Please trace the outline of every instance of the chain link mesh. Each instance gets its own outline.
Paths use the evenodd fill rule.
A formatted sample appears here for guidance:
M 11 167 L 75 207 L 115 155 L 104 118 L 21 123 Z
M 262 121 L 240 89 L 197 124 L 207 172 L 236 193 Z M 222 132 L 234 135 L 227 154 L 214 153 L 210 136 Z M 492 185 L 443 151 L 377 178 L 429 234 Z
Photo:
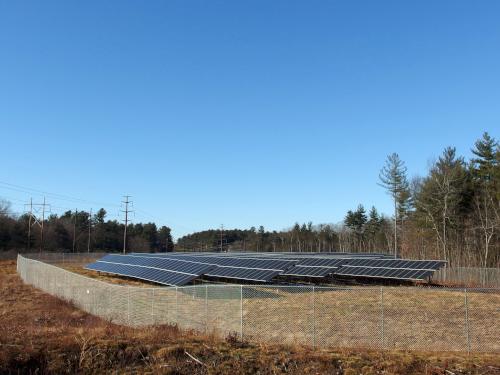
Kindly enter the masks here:
M 455 285 L 481 287 L 487 287 L 500 288 L 500 268 L 489 268 L 467 267 L 459 267 L 447 268 L 447 267 L 439 270 L 434 273 L 433 278 L 434 281 L 450 285 Z
M 137 327 L 158 324 L 171 324 L 187 329 L 224 336 L 231 335 L 253 342 L 271 342 L 326 347 L 450 351 L 500 352 L 500 289 L 472 288 L 362 287 L 344 287 L 241 285 L 202 285 L 179 287 L 141 287 L 112 284 L 71 272 L 57 266 L 58 262 L 55 255 L 37 260 L 18 255 L 17 272 L 25 282 L 48 293 L 71 302 L 81 309 L 115 323 Z M 69 257 L 70 262 L 92 261 L 88 255 Z

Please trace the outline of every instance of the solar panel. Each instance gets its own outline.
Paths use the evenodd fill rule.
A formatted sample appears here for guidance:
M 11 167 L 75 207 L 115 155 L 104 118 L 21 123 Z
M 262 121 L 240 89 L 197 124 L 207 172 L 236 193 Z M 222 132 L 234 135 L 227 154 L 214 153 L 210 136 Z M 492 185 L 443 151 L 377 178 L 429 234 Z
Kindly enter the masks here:
M 345 263 L 350 266 L 367 267 L 395 268 L 408 269 L 418 269 L 433 270 L 437 270 L 444 266 L 447 263 L 445 261 L 435 260 L 415 260 L 393 259 L 352 259 Z
M 96 262 L 86 266 L 85 268 L 91 270 L 135 278 L 157 283 L 166 285 L 179 286 L 184 285 L 195 279 L 198 275 L 189 274 L 157 269 L 153 269 L 141 266 L 137 266 L 102 262 Z
M 325 277 L 334 272 L 335 270 L 334 268 L 314 267 L 307 267 L 296 265 L 280 275 L 287 276 L 293 276 L 316 277 Z
M 264 282 L 269 282 L 273 278 L 280 274 L 281 271 L 272 270 L 256 269 L 250 269 L 227 267 L 217 267 L 210 271 L 205 274 L 206 276 L 215 277 L 245 280 Z
M 200 275 L 214 267 L 209 265 L 180 260 L 165 258 L 146 257 L 131 255 L 119 255 L 109 254 L 98 260 L 100 262 L 105 262 L 123 264 L 144 266 L 154 268 L 165 269 L 163 270 L 177 271 L 192 274 Z
M 244 258 L 234 258 L 212 257 L 207 257 L 205 261 L 210 262 L 219 266 L 238 267 L 253 268 L 257 268 L 277 270 L 284 270 L 294 265 L 296 261 L 284 260 L 266 259 Z
M 167 285 L 174 285 L 178 286 L 183 285 L 200 276 L 214 267 L 213 265 L 201 264 L 173 259 L 128 255 L 107 254 L 96 262 L 87 266 L 86 269 L 116 274 L 159 283 Z
M 157 281 L 158 277 L 153 280 L 149 274 L 141 273 L 141 277 L 136 276 L 138 272 L 136 268 L 125 268 L 117 266 L 124 266 L 141 267 L 147 269 L 151 274 L 155 270 L 161 270 L 173 273 L 182 273 L 194 276 L 186 282 L 190 281 L 194 278 L 204 275 L 214 277 L 228 278 L 244 280 L 249 280 L 261 282 L 267 282 L 282 272 L 294 265 L 296 261 L 276 259 L 233 258 L 227 257 L 182 255 L 174 254 L 142 254 L 134 253 L 127 255 L 109 254 L 100 259 L 95 265 L 88 266 L 87 268 L 127 276 L 140 278 L 152 281 Z M 182 285 L 169 282 L 168 285 Z
M 163 259 L 172 259 L 212 265 L 242 268 L 251 268 L 272 270 L 283 271 L 293 266 L 296 262 L 295 260 L 277 259 L 263 259 L 232 257 L 208 256 L 189 255 L 163 254 L 157 257 L 153 254 L 144 257 Z M 135 254 L 132 256 L 139 256 Z
M 201 257 L 209 257 L 252 258 L 257 258 L 264 259 L 268 258 L 296 260 L 302 258 L 310 257 L 331 258 L 339 259 L 342 258 L 376 258 L 381 259 L 386 258 L 393 259 L 395 256 L 381 253 L 358 253 L 336 252 L 229 252 L 225 253 L 221 252 L 169 252 L 167 253 L 131 253 L 132 255 L 151 256 L 174 257 L 194 256 Z
M 341 265 L 347 263 L 347 259 L 339 259 L 317 258 L 305 258 L 299 260 L 296 265 L 299 266 L 323 267 L 333 268 L 337 268 Z
M 386 279 L 415 280 L 424 280 L 433 274 L 435 270 L 417 269 L 399 269 L 391 268 L 369 267 L 352 267 L 348 265 L 342 267 L 335 271 L 335 275 L 344 276 L 383 278 Z

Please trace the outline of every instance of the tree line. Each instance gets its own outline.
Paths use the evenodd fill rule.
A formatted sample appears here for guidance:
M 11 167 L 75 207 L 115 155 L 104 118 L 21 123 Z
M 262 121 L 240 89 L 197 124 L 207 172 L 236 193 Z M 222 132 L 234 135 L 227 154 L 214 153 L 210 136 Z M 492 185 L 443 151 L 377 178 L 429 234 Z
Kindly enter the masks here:
M 367 210 L 362 204 L 347 212 L 342 223 L 314 225 L 310 222 L 302 224 L 297 223 L 291 228 L 280 231 L 266 231 L 262 226 L 257 229 L 253 227 L 248 230 L 227 230 L 223 231 L 209 230 L 190 234 L 179 239 L 177 245 L 179 250 L 221 250 L 280 251 L 343 251 L 366 252 L 391 252 L 398 256 L 419 259 L 444 259 L 452 266 L 500 267 L 500 243 L 499 239 L 500 217 L 500 149 L 498 140 L 486 133 L 472 146 L 472 157 L 468 160 L 458 155 L 454 147 L 447 147 L 431 165 L 426 175 L 409 178 L 404 162 L 397 153 L 390 154 L 380 172 L 378 184 L 387 191 L 393 202 L 394 211 L 391 217 L 381 214 L 374 206 Z
M 42 248 L 46 251 L 82 252 L 91 251 L 122 251 L 124 241 L 124 224 L 114 220 L 106 220 L 106 210 L 102 208 L 94 215 L 84 211 L 68 211 L 59 216 L 55 214 L 49 216 L 43 220 L 43 237 L 41 227 L 41 218 L 33 219 L 28 213 L 17 217 L 11 214 L 9 202 L 0 200 L 0 250 L 37 251 Z M 158 228 L 155 223 L 133 223 L 127 226 L 127 248 L 136 252 L 173 251 L 174 247 L 170 228 L 166 226 Z M 30 240 L 28 242 L 28 229 L 31 223 Z
M 431 165 L 425 176 L 409 177 L 404 161 L 396 153 L 390 154 L 380 172 L 379 181 L 374 181 L 387 191 L 393 202 L 394 211 L 391 216 L 380 214 L 376 207 L 365 208 L 362 204 L 348 211 L 343 221 L 336 224 L 295 223 L 292 227 L 279 231 L 267 231 L 263 226 L 244 229 L 219 230 L 215 229 L 193 233 L 179 238 L 175 246 L 177 251 L 298 251 L 309 252 L 318 251 L 391 252 L 398 256 L 419 259 L 444 259 L 452 266 L 469 266 L 498 267 L 500 263 L 500 148 L 498 140 L 485 132 L 471 147 L 472 157 L 468 160 L 457 154 L 455 147 L 447 147 Z M 76 213 L 69 211 L 60 216 L 51 215 L 44 222 L 44 232 L 43 245 L 46 250 L 65 250 L 86 251 L 89 246 L 87 229 L 91 229 L 91 249 L 102 251 L 120 251 L 123 246 L 123 235 L 124 225 L 114 220 L 105 220 L 106 211 L 102 209 L 92 216 L 84 211 Z M 42 241 L 39 231 L 34 228 L 31 243 L 27 242 L 28 215 L 17 216 L 10 214 L 8 202 L 0 201 L 0 249 L 38 249 Z M 168 226 L 159 228 L 153 223 L 139 224 L 127 226 L 129 249 L 136 251 L 174 251 L 174 244 Z

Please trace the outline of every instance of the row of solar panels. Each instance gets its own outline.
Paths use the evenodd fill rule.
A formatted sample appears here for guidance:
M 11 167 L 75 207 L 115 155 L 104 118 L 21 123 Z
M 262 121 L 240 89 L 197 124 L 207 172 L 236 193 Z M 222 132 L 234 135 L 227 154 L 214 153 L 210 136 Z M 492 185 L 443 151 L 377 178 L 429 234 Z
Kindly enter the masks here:
M 235 253 L 225 253 L 230 255 L 222 256 L 218 253 L 204 253 L 201 255 L 188 255 L 185 253 L 158 253 L 154 254 L 134 253 L 132 255 L 140 256 L 161 257 L 199 262 L 204 262 L 209 264 L 233 266 L 238 265 L 245 267 L 255 268 L 261 268 L 281 270 L 292 264 L 296 267 L 313 267 L 338 268 L 344 265 L 386 268 L 417 269 L 426 270 L 437 270 L 447 263 L 443 261 L 413 260 L 396 259 L 384 257 L 360 258 L 352 257 L 352 254 L 345 255 L 345 253 L 335 253 L 335 256 L 298 257 L 287 253 L 287 257 L 277 258 L 247 258 L 240 255 L 231 255 Z M 277 253 L 264 253 L 264 255 L 273 256 Z M 337 254 L 343 254 L 341 259 Z
M 394 259 L 393 255 L 381 253 L 362 253 L 340 252 L 264 252 L 190 252 L 179 252 L 175 253 L 161 253 L 166 255 L 173 254 L 177 256 L 206 256 L 229 257 L 233 258 L 237 257 L 244 258 L 267 258 L 269 257 L 279 259 L 279 258 L 288 259 L 295 259 L 305 257 L 336 258 L 383 258 Z M 146 253 L 136 253 L 143 255 L 149 255 Z M 158 255 L 158 253 L 154 254 L 149 254 L 154 256 Z
M 87 265 L 87 269 L 136 278 L 168 285 L 184 285 L 201 276 L 229 279 L 263 282 L 269 282 L 277 276 L 283 276 L 317 278 L 323 278 L 331 275 L 355 277 L 370 277 L 407 280 L 423 280 L 431 275 L 436 270 L 445 265 L 444 261 L 421 261 L 415 260 L 366 258 L 310 257 L 296 257 L 291 254 L 290 259 L 267 257 L 260 258 L 236 256 L 232 257 L 211 253 L 200 254 L 172 253 L 133 253 L 128 255 L 108 254 L 94 263 Z

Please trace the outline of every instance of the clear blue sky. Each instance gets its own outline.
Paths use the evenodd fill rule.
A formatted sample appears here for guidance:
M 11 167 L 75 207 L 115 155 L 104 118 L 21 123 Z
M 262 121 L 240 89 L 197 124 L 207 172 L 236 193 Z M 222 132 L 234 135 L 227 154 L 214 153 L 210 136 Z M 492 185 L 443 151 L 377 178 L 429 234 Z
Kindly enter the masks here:
M 489 1 L 127 1 L 1 1 L 0 6 L 0 87 L 1 181 L 90 201 L 80 203 L 49 197 L 53 213 L 67 208 L 96 209 L 102 201 L 112 217 L 116 217 L 122 194 L 133 195 L 137 221 L 153 220 L 172 227 L 174 236 L 221 225 L 244 228 L 263 225 L 268 229 L 282 229 L 296 222 L 339 222 L 347 210 L 361 203 L 390 214 L 390 199 L 377 184 L 379 171 L 388 153 L 397 152 L 406 162 L 410 176 L 427 172 L 428 162 L 450 144 L 456 146 L 459 153 L 469 157 L 472 144 L 485 130 L 500 137 L 500 1 Z M 31 195 L 39 201 L 41 194 L 0 187 L 0 195 L 12 200 L 14 210 L 20 212 Z

